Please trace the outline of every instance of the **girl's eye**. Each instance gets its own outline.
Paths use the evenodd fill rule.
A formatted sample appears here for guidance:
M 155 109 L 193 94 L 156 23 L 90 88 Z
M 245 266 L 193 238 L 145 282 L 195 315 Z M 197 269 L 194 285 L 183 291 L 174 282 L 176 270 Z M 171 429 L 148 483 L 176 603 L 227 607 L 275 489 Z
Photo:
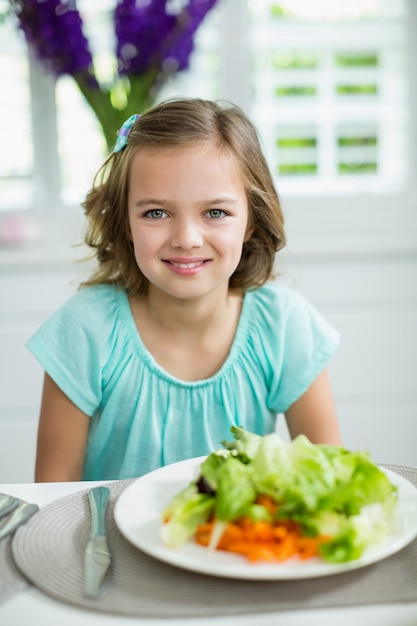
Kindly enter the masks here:
M 152 219 L 156 219 L 156 220 L 164 218 L 167 216 L 166 212 L 160 209 L 153 209 L 151 210 L 150 210 L 145 213 L 145 217 Z
M 223 217 L 227 215 L 223 210 L 219 209 L 212 209 L 208 211 L 207 215 L 212 219 L 218 219 Z

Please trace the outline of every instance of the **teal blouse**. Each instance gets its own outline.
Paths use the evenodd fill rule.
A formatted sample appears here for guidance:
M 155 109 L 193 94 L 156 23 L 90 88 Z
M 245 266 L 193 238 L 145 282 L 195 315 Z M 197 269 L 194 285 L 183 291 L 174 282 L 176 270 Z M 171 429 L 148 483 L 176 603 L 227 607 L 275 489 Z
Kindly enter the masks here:
M 45 370 L 76 406 L 91 418 L 83 476 L 83 480 L 101 480 L 137 477 L 164 465 L 188 458 L 204 455 L 219 447 L 222 440 L 231 440 L 230 427 L 236 424 L 262 435 L 274 431 L 277 414 L 284 412 L 304 393 L 326 364 L 336 349 L 339 335 L 301 295 L 275 281 L 245 294 L 238 327 L 228 358 L 218 372 L 211 378 L 190 382 L 177 379 L 162 369 L 145 347 L 135 325 L 126 292 L 112 286 L 91 287 L 78 292 L 53 314 L 28 341 L 27 346 Z

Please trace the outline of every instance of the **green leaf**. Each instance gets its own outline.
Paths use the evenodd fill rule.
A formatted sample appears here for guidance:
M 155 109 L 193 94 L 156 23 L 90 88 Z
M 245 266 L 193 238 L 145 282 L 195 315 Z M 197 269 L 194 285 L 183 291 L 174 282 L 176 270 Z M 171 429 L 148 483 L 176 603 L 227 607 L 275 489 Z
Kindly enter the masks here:
M 170 547 L 174 548 L 178 547 L 184 543 L 194 535 L 198 526 L 208 520 L 212 512 L 214 504 L 214 498 L 206 494 L 199 494 L 195 483 L 192 483 L 174 497 L 161 516 L 164 522 L 162 533 L 162 537 L 165 544 Z
M 217 487 L 214 510 L 216 518 L 222 521 L 230 521 L 240 517 L 248 506 L 253 503 L 257 496 L 257 492 L 252 480 L 252 470 L 250 466 L 243 463 L 238 459 L 230 456 L 220 468 L 217 477 Z

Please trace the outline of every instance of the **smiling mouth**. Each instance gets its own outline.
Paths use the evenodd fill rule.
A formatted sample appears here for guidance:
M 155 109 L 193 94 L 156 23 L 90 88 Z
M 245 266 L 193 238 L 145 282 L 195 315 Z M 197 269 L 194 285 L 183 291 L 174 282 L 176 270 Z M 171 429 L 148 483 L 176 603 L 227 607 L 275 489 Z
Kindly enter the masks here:
M 201 266 L 207 262 L 209 260 L 200 260 L 187 263 L 183 262 L 179 262 L 170 260 L 166 260 L 165 262 L 171 265 L 180 269 L 193 269 Z

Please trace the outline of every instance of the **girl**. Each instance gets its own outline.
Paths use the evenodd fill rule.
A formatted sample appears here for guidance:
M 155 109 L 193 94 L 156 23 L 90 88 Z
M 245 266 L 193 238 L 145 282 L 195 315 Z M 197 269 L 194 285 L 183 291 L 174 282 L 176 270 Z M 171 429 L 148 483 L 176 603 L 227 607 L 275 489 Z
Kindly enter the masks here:
M 284 412 L 291 437 L 303 433 L 313 442 L 340 444 L 338 425 L 325 368 L 336 347 L 339 336 L 302 297 L 271 279 L 275 253 L 285 245 L 283 219 L 277 194 L 253 125 L 239 108 L 197 99 L 178 99 L 165 102 L 143 114 L 130 117 L 119 132 L 114 150 L 100 171 L 84 203 L 88 224 L 86 242 L 95 252 L 97 264 L 94 274 L 29 340 L 28 347 L 46 370 L 38 435 L 36 481 L 65 481 L 134 478 L 169 463 L 209 453 L 230 436 L 230 427 L 235 424 L 262 435 L 274 430 L 277 414 Z

